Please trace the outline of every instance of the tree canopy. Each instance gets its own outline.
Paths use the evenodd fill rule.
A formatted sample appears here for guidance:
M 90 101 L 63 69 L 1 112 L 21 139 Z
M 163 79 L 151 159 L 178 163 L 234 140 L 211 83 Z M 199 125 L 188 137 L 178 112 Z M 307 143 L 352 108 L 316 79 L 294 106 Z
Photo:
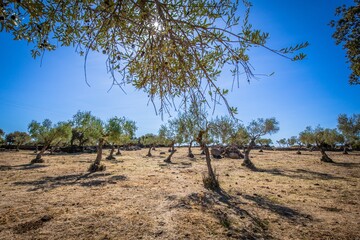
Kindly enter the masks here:
M 338 128 L 341 132 L 345 138 L 346 142 L 349 144 L 356 145 L 360 145 L 360 114 L 352 114 L 354 115 L 348 117 L 346 114 L 340 114 L 338 117 Z
M 333 37 L 336 41 L 336 45 L 342 44 L 344 49 L 346 49 L 346 57 L 348 58 L 352 72 L 349 78 L 349 84 L 360 84 L 360 0 L 354 0 L 354 6 L 350 6 L 342 5 L 336 9 L 335 15 L 340 17 L 337 21 L 333 20 L 329 23 L 333 27 L 335 27 L 335 31 Z
M 175 105 L 174 99 L 179 98 L 181 103 L 192 97 L 199 101 L 211 101 L 217 104 L 221 99 L 231 112 L 236 111 L 227 104 L 225 96 L 228 90 L 220 88 L 217 80 L 225 64 L 231 66 L 235 81 L 239 81 L 239 76 L 243 74 L 249 82 L 254 76 L 249 54 L 251 47 L 260 47 L 292 60 L 302 60 L 306 55 L 297 52 L 308 45 L 308 42 L 276 50 L 266 45 L 269 34 L 253 27 L 249 21 L 249 17 L 251 4 L 246 0 L 241 1 L 223 0 L 225 1 L 209 0 L 190 1 L 186 0 L 158 0 L 116 1 L 112 0 L 64 1 L 53 0 L 43 1 L 24 1 L 2 0 L 0 8 L 0 30 L 13 34 L 14 39 L 28 41 L 33 46 L 32 57 L 40 56 L 46 50 L 55 50 L 57 45 L 75 47 L 78 53 L 85 56 L 85 78 L 86 76 L 86 62 L 89 52 L 93 51 L 102 53 L 107 57 L 106 66 L 113 79 L 113 85 L 121 86 L 129 84 L 146 92 L 157 110 L 162 114 Z M 155 100 L 161 100 L 156 105 Z

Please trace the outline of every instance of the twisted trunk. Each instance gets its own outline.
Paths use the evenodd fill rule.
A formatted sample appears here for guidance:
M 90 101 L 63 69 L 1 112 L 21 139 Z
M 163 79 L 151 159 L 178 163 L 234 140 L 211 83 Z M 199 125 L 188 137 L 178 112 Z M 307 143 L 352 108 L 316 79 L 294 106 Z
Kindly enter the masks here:
M 203 181 L 204 187 L 211 190 L 216 191 L 220 190 L 220 188 L 218 180 L 212 167 L 211 162 L 210 152 L 208 147 L 203 141 L 203 136 L 208 130 L 202 131 L 204 130 L 201 130 L 196 140 L 200 145 L 205 155 L 206 162 L 207 166 L 208 174 L 207 176 L 203 176 Z
M 42 156 L 46 150 L 47 150 L 50 145 L 49 144 L 45 144 L 41 150 L 41 151 L 37 153 L 36 158 L 31 161 L 31 164 L 36 163 L 42 163 L 45 161 L 42 158 Z
M 93 172 L 106 170 L 104 165 L 101 165 L 102 155 L 103 146 L 105 141 L 105 139 L 100 137 L 97 149 L 97 155 L 95 160 L 94 163 L 91 164 L 89 168 L 89 172 Z
M 194 154 L 192 152 L 191 148 L 194 140 L 191 140 L 189 144 L 188 151 L 188 157 L 193 158 L 194 158 Z
M 321 146 L 320 145 L 320 150 L 322 157 L 321 156 L 321 161 L 329 163 L 333 163 L 334 161 L 326 154 L 325 149 Z
M 121 155 L 120 148 L 120 146 L 117 146 L 117 151 L 116 155 Z
M 174 147 L 175 142 L 172 142 L 171 148 L 171 152 L 169 156 L 164 160 L 164 162 L 169 163 L 171 163 L 171 158 L 172 156 L 176 151 Z
M 244 161 L 242 165 L 250 169 L 255 170 L 256 168 L 255 166 L 250 159 L 250 156 L 249 155 L 251 150 L 255 145 L 255 140 L 252 139 L 246 149 L 244 153 Z
M 113 155 L 115 150 L 115 146 L 113 145 L 111 145 L 111 150 L 109 156 L 105 159 L 110 160 L 116 159 L 115 158 Z
M 148 152 L 146 156 L 148 157 L 152 157 L 151 151 L 152 149 L 152 145 L 150 145 Z

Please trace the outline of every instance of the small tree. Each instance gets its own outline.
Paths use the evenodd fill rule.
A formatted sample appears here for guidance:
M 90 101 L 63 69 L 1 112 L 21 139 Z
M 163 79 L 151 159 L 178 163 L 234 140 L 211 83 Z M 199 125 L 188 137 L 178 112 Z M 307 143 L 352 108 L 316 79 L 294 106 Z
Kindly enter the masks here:
M 358 145 L 360 145 L 360 114 L 355 114 L 350 117 L 349 115 L 349 118 L 346 114 L 342 114 L 338 116 L 338 124 L 337 126 L 340 131 L 344 137 L 345 139 L 344 138 L 345 143 L 343 148 L 344 150 L 343 154 L 347 154 L 347 146 Z
M 281 138 L 283 139 L 280 139 L 276 141 L 280 147 L 284 147 L 287 143 L 287 139 L 285 138 Z
M 164 124 L 160 126 L 159 132 L 158 134 L 160 139 L 163 139 L 163 141 L 169 143 L 171 148 L 169 156 L 164 160 L 164 162 L 169 163 L 171 163 L 171 158 L 176 151 L 174 147 L 176 143 L 181 143 L 183 142 L 183 138 L 179 130 L 179 129 L 181 125 L 179 119 L 175 118 L 176 119 L 169 120 L 167 124 L 165 126 Z
M 0 144 L 3 144 L 4 142 L 4 137 L 5 133 L 2 128 L 1 130 L 0 128 Z
M 92 115 L 90 111 L 78 111 L 73 117 L 71 121 L 72 129 L 72 137 L 70 142 L 72 146 L 76 144 L 81 147 L 82 147 L 86 144 L 93 144 L 96 139 L 98 129 L 96 128 L 98 125 L 98 119 L 94 116 Z
M 178 134 L 182 136 L 182 141 L 188 143 L 188 155 L 186 155 L 190 158 L 194 158 L 194 154 L 192 152 L 192 146 L 195 141 L 196 143 L 196 139 L 200 130 L 198 126 L 196 117 L 191 111 L 186 111 L 178 114 L 178 126 L 177 128 Z
M 293 147 L 295 145 L 297 141 L 297 137 L 296 136 L 292 136 L 286 140 L 287 144 L 289 147 Z
M 263 147 L 266 146 L 270 146 L 268 145 L 272 144 L 272 140 L 269 138 L 260 138 L 255 141 L 257 142 L 255 143 L 260 144 L 260 148 L 259 152 L 263 152 Z
M 220 116 L 222 117 L 217 117 L 211 122 L 212 128 L 211 126 L 210 132 L 213 138 L 217 143 L 221 143 L 222 145 L 226 145 L 230 144 L 231 140 L 231 139 L 235 134 L 236 129 L 237 125 L 237 121 L 235 119 L 228 116 Z
M 30 141 L 31 139 L 31 138 L 26 132 L 22 132 L 16 131 L 15 132 L 7 134 L 5 138 L 7 143 L 14 144 L 16 145 L 16 151 L 19 151 L 19 147 L 24 144 Z
M 359 45 L 360 33 L 359 29 L 360 23 L 360 0 L 354 0 L 355 5 L 353 6 L 346 7 L 346 5 L 342 5 L 336 9 L 335 15 L 340 17 L 337 21 L 333 20 L 329 23 L 333 27 L 335 27 L 335 31 L 332 36 L 336 41 L 336 45 L 342 44 L 344 49 L 346 49 L 346 55 L 350 63 L 350 67 L 352 72 L 349 78 L 349 84 L 360 84 L 360 60 L 359 62 L 360 49 Z
M 312 129 L 309 125 L 304 131 L 299 134 L 300 138 L 302 142 L 306 142 L 311 144 L 315 144 L 319 149 L 321 153 L 322 156 L 320 161 L 332 163 L 333 161 L 326 153 L 326 147 L 329 146 L 333 146 L 337 143 L 341 141 L 341 136 L 337 131 L 336 129 L 329 129 L 327 128 L 325 129 L 318 126 L 314 129 Z
M 31 137 L 36 140 L 36 142 L 43 145 L 43 147 L 39 153 L 38 151 L 37 157 L 30 162 L 32 163 L 40 163 L 44 162 L 42 156 L 46 150 L 50 148 L 53 145 L 59 142 L 64 141 L 68 141 L 71 136 L 71 127 L 69 123 L 64 122 L 60 122 L 54 125 L 52 123 L 49 119 L 45 119 L 42 123 L 36 121 L 32 121 L 28 126 L 29 132 Z
M 267 119 L 259 118 L 256 120 L 254 120 L 249 123 L 246 127 L 247 128 L 239 129 L 248 140 L 248 144 L 246 150 L 245 149 L 244 160 L 243 165 L 251 169 L 255 169 L 254 165 L 251 161 L 249 155 L 251 150 L 255 145 L 256 141 L 262 136 L 275 133 L 279 130 L 278 123 L 275 118 L 269 118 Z
M 119 143 L 122 136 L 124 135 L 123 126 L 125 122 L 125 118 L 114 117 L 110 119 L 109 119 L 107 123 L 105 125 L 105 131 L 108 132 L 107 140 L 106 140 L 111 146 L 111 150 L 109 156 L 105 159 L 111 160 L 116 158 L 113 155 L 113 154 L 115 150 L 115 144 Z
M 149 133 L 142 136 L 140 138 L 140 143 L 149 148 L 146 156 L 151 157 L 152 157 L 151 151 L 154 146 L 156 146 L 157 143 L 159 143 L 159 137 L 157 135 L 150 133 Z

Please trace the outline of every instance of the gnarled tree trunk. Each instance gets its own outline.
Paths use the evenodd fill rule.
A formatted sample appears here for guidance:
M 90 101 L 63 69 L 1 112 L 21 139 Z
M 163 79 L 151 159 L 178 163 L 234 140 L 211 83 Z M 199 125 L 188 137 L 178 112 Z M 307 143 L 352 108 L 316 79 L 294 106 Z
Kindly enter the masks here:
M 255 166 L 250 159 L 250 156 L 249 155 L 251 150 L 255 144 L 255 141 L 253 140 L 251 140 L 249 144 L 244 153 L 244 161 L 242 165 L 250 169 L 255 170 L 256 168 Z
M 117 151 L 116 155 L 122 155 L 120 151 L 120 146 L 117 146 Z
M 331 163 L 335 162 L 326 154 L 326 153 L 323 147 L 322 146 L 318 147 L 320 148 L 321 156 L 322 154 L 321 161 Z
M 191 140 L 189 144 L 188 151 L 188 157 L 193 158 L 194 158 L 194 154 L 192 152 L 191 148 L 194 140 Z
M 207 131 L 208 130 L 205 131 L 201 130 L 196 140 L 200 145 L 205 155 L 206 162 L 207 166 L 208 174 L 207 176 L 203 176 L 203 181 L 204 187 L 211 190 L 216 191 L 220 190 L 220 186 L 218 180 L 212 167 L 211 162 L 210 152 L 208 147 L 203 141 L 203 136 Z
M 176 142 L 172 142 L 171 148 L 171 152 L 169 156 L 164 160 L 164 162 L 169 163 L 171 163 L 171 158 L 176 151 L 174 147 L 175 143 Z
M 109 156 L 105 159 L 110 160 L 116 159 L 115 158 L 113 155 L 115 150 L 115 146 L 113 145 L 111 145 L 111 150 Z
M 152 145 L 150 145 L 148 152 L 146 156 L 148 157 L 152 157 L 151 151 L 152 149 Z
M 104 138 L 100 138 L 98 144 L 97 151 L 97 155 L 95 160 L 94 163 L 91 164 L 89 168 L 89 172 L 92 172 L 101 171 L 105 170 L 105 166 L 101 164 L 102 157 L 102 153 L 103 147 L 105 141 Z
M 42 156 L 47 149 L 48 149 L 49 145 L 47 144 L 45 144 L 41 150 L 39 150 L 41 151 L 37 153 L 36 158 L 31 161 L 31 164 L 36 163 L 42 163 L 45 161 L 42 158 Z

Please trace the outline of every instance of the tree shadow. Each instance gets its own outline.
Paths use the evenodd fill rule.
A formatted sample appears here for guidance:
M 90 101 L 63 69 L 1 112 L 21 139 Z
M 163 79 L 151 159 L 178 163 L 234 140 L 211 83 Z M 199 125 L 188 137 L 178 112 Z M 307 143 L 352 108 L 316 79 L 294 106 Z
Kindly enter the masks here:
M 189 210 L 193 209 L 194 204 L 201 207 L 202 211 L 212 214 L 216 218 L 217 218 L 220 224 L 227 228 L 232 237 L 238 239 L 272 239 L 269 229 L 269 222 L 265 219 L 261 219 L 256 213 L 252 213 L 244 208 L 250 202 L 254 202 L 260 208 L 273 213 L 295 225 L 305 223 L 313 220 L 311 216 L 303 213 L 295 209 L 276 203 L 265 197 L 257 195 L 252 196 L 250 195 L 240 193 L 236 193 L 236 195 L 231 195 L 219 188 L 216 192 L 209 191 L 202 193 L 193 193 L 182 198 L 169 208 L 180 208 Z M 241 223 L 245 219 L 249 220 L 251 224 L 243 228 L 237 228 L 232 226 L 229 215 L 234 213 Z M 174 197 L 170 198 L 173 202 Z
M 257 172 L 261 172 L 271 174 L 276 176 L 280 176 L 292 178 L 307 180 L 314 180 L 318 179 L 325 180 L 330 180 L 345 179 L 344 177 L 340 177 L 336 176 L 326 173 L 317 172 L 303 169 L 289 170 L 286 171 L 275 168 L 273 169 L 257 169 Z
M 41 178 L 42 179 L 31 181 L 24 181 L 14 182 L 13 185 L 24 186 L 33 186 L 27 190 L 29 191 L 48 190 L 63 186 L 72 186 L 76 185 L 84 187 L 103 186 L 107 184 L 115 184 L 119 181 L 123 181 L 127 179 L 127 176 L 119 175 L 113 176 L 109 173 L 87 173 L 83 174 L 81 173 L 79 174 L 73 174 L 60 176 L 50 177 L 49 176 Z
M 343 167 L 352 168 L 360 167 L 360 163 L 348 162 L 335 162 L 333 163 L 332 164 L 332 165 L 339 166 Z
M 17 170 L 28 170 L 42 168 L 48 167 L 47 165 L 31 164 L 24 164 L 20 165 L 12 165 L 14 166 L 8 165 L 0 165 L 0 171 Z
M 311 215 L 304 214 L 296 210 L 286 206 L 275 203 L 269 199 L 265 197 L 257 195 L 254 194 L 253 196 L 249 195 L 242 195 L 243 198 L 254 202 L 260 207 L 264 209 L 268 210 L 280 216 L 292 221 L 297 222 L 301 221 L 300 222 L 312 220 L 312 219 Z

